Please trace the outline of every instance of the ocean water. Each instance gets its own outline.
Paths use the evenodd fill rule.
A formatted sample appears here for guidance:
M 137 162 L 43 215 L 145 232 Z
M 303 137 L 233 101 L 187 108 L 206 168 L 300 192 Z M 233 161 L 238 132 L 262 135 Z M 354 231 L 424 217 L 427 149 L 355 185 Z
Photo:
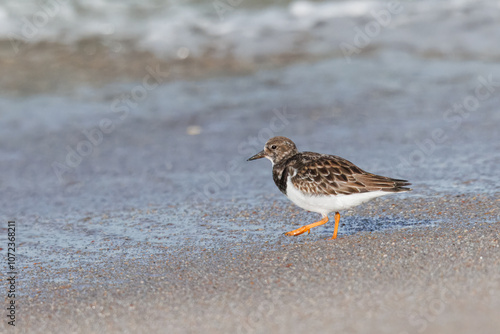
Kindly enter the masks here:
M 25 263 L 56 259 L 59 267 L 73 265 L 74 252 L 91 247 L 97 259 L 104 249 L 118 251 L 126 244 L 129 255 L 148 251 L 150 245 L 178 245 L 186 240 L 199 246 L 233 240 L 274 240 L 271 236 L 291 229 L 284 212 L 292 210 L 273 182 L 268 161 L 246 162 L 274 134 L 291 137 L 300 149 L 341 155 L 370 172 L 411 180 L 414 192 L 390 198 L 396 202 L 406 199 L 481 195 L 498 196 L 500 185 L 500 43 L 500 4 L 496 1 L 404 1 L 393 4 L 382 1 L 213 1 L 58 1 L 7 1 L 0 3 L 0 220 L 17 220 Z M 434 224 L 426 216 L 408 220 L 395 215 L 385 224 L 385 217 L 350 217 L 356 228 L 347 233 Z M 302 213 L 301 218 L 315 220 L 315 214 Z M 255 220 L 252 212 L 262 213 Z
M 7 0 L 0 4 L 0 39 L 4 47 L 17 54 L 34 44 L 51 43 L 77 49 L 90 57 L 100 48 L 105 48 L 111 53 L 138 51 L 152 52 L 161 59 L 233 59 L 240 67 L 245 63 L 257 63 L 290 57 L 310 58 L 323 57 L 343 57 L 350 61 L 359 54 L 379 52 L 387 48 L 425 57 L 436 57 L 460 59 L 498 60 L 500 49 L 498 42 L 498 15 L 500 6 L 497 1 L 456 0 L 452 1 L 398 1 L 394 2 L 376 1 L 265 1 L 225 0 L 205 1 L 149 0 L 143 1 L 85 0 L 31 0 L 21 1 Z

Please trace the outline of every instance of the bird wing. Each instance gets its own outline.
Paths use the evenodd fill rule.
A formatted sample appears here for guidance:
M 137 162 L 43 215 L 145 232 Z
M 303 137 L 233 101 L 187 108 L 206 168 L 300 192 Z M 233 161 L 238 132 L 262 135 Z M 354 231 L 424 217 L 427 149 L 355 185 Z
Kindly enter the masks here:
M 296 188 L 310 195 L 331 195 L 361 193 L 380 190 L 390 192 L 407 191 L 411 189 L 404 187 L 411 184 L 406 180 L 390 178 L 366 172 L 347 160 L 337 156 L 320 154 L 311 152 L 305 152 L 292 164 L 290 164 L 288 172 L 291 177 L 291 181 Z

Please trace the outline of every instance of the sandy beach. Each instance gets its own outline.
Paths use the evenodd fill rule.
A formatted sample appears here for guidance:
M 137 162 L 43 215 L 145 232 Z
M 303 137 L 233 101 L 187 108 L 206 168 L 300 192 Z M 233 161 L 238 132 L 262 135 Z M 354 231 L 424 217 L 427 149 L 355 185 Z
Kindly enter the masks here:
M 0 5 L 0 130 L 0 251 L 2 258 L 0 278 L 4 287 L 0 333 L 430 333 L 498 333 L 500 329 L 500 172 L 500 66 L 498 4 L 494 1 L 420 1 L 389 8 L 385 2 L 297 1 L 237 3 L 223 15 L 207 2 L 146 0 L 139 3 L 77 0 L 45 3 L 27 0 L 22 5 L 10 0 Z M 300 150 L 339 155 L 371 173 L 410 180 L 414 191 L 380 198 L 341 213 L 339 237 L 332 241 L 333 222 L 316 228 L 310 234 L 287 238 L 284 233 L 321 218 L 295 206 L 274 186 L 269 160 L 246 161 L 276 135 L 290 137 Z M 15 327 L 9 324 L 11 303 L 15 303 Z
M 416 212 L 420 218 L 433 220 L 448 214 L 447 221 L 436 226 L 390 229 L 383 232 L 360 232 L 344 235 L 336 240 L 325 240 L 333 228 L 318 229 L 307 236 L 291 238 L 276 234 L 241 242 L 228 241 L 208 248 L 189 241 L 182 247 L 166 248 L 146 242 L 120 249 L 125 253 L 134 252 L 133 257 L 110 256 L 104 247 L 114 248 L 114 241 L 89 246 L 71 257 L 82 267 L 65 268 L 46 263 L 30 264 L 22 270 L 25 277 L 37 277 L 39 281 L 30 283 L 29 292 L 18 301 L 21 305 L 18 331 L 34 333 L 59 332 L 98 333 L 103 331 L 111 333 L 188 333 L 195 332 L 218 333 L 304 333 L 312 331 L 358 333 L 390 332 L 401 333 L 496 333 L 500 325 L 497 315 L 500 304 L 500 226 L 498 222 L 498 199 L 483 197 L 455 196 L 442 198 L 434 202 L 407 200 L 394 205 L 387 201 L 363 208 L 360 214 L 367 214 L 375 208 L 375 218 L 382 211 Z M 287 215 L 295 210 L 285 205 L 278 208 Z M 233 217 L 241 217 L 236 207 Z M 93 260 L 83 266 L 85 259 Z

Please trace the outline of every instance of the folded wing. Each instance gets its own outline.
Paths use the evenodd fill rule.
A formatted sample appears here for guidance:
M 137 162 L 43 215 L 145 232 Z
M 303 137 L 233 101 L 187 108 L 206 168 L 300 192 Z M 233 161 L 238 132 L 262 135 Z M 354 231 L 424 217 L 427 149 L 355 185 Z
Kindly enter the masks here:
M 291 180 L 295 187 L 306 193 L 312 194 L 331 195 L 361 193 L 375 191 L 397 192 L 408 191 L 412 189 L 405 187 L 411 185 L 407 180 L 390 178 L 366 172 L 347 160 L 337 156 L 320 154 L 311 152 L 304 152 L 301 159 L 290 165 L 287 172 L 291 176 Z

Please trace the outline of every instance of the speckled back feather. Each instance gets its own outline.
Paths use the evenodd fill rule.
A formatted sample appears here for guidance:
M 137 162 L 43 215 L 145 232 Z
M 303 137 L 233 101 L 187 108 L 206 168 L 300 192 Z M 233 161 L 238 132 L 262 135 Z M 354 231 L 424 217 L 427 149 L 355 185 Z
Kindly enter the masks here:
M 375 191 L 396 192 L 408 191 L 412 189 L 405 187 L 411 184 L 408 181 L 381 176 L 366 172 L 361 169 L 349 161 L 340 157 L 332 155 L 320 154 L 312 152 L 301 152 L 276 162 L 273 168 L 273 178 L 276 184 L 281 191 L 286 194 L 286 185 L 289 174 L 293 185 L 298 189 L 307 194 L 314 195 L 334 195 L 343 194 L 345 195 Z

